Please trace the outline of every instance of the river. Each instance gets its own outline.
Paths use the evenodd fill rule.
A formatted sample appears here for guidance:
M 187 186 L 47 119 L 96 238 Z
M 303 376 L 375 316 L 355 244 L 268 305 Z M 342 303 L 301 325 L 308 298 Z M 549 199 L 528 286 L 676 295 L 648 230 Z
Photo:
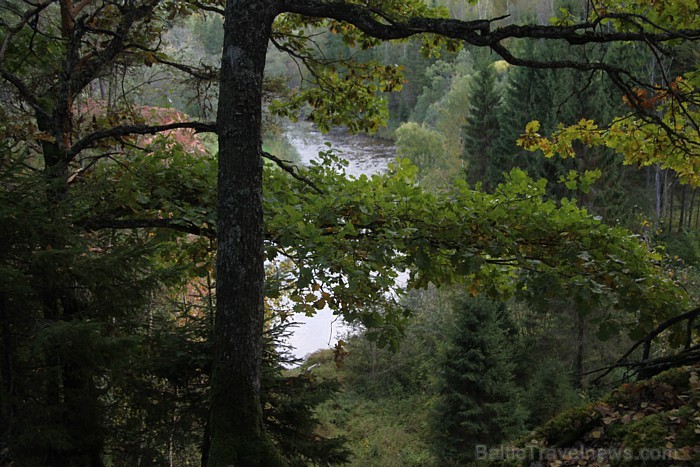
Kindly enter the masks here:
M 396 154 L 396 149 L 392 142 L 362 134 L 352 134 L 342 130 L 336 130 L 323 134 L 308 122 L 294 124 L 286 129 L 285 136 L 298 153 L 302 164 L 308 165 L 310 161 L 317 158 L 319 152 L 329 150 L 325 142 L 330 142 L 333 149 L 337 154 L 349 162 L 346 173 L 351 176 L 358 176 L 362 174 L 372 175 L 370 174 L 385 172 L 389 163 L 394 161 Z
M 299 123 L 287 128 L 284 134 L 299 154 L 299 162 L 307 166 L 312 160 L 317 158 L 319 152 L 328 150 L 327 142 L 331 143 L 332 149 L 340 156 L 349 162 L 345 172 L 351 176 L 368 175 L 385 172 L 389 164 L 395 159 L 396 149 L 391 142 L 361 134 L 353 134 L 337 129 L 324 135 L 309 123 Z M 303 358 L 317 350 L 333 348 L 338 340 L 347 337 L 352 328 L 339 317 L 334 315 L 327 307 L 309 318 L 303 314 L 293 314 L 293 322 L 299 323 L 288 342 L 293 347 L 292 354 L 298 358 Z

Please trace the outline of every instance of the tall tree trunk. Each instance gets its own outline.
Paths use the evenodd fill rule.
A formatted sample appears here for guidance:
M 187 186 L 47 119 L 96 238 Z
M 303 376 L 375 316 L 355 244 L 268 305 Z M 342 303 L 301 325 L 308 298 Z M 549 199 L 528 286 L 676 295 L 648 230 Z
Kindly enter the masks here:
M 228 0 L 225 12 L 224 37 L 218 113 L 217 118 L 219 142 L 217 284 L 217 313 L 215 321 L 215 354 L 211 388 L 211 441 L 208 467 L 239 466 L 269 466 L 284 465 L 283 460 L 265 432 L 260 397 L 260 381 L 262 348 L 264 264 L 263 255 L 262 167 L 261 130 L 262 84 L 267 47 L 275 14 L 268 0 Z
M 62 357 L 62 344 L 56 344 L 46 351 L 46 359 L 49 366 L 56 370 L 46 384 L 46 402 L 49 407 L 66 414 L 62 421 L 62 428 L 70 441 L 67 446 L 50 448 L 49 465 L 56 467 L 79 465 L 101 467 L 104 444 L 103 416 L 100 406 L 98 392 L 91 372 L 86 364 Z M 69 188 L 67 183 L 70 159 L 67 154 L 71 143 L 73 100 L 69 86 L 61 86 L 57 94 L 47 101 L 47 107 L 36 112 L 37 128 L 52 138 L 41 143 L 44 162 L 45 196 L 47 211 L 56 225 L 61 225 Z M 67 275 L 56 273 L 51 284 L 41 292 L 45 320 L 54 323 L 61 321 L 68 322 L 78 318 L 82 309 L 80 302 L 75 295 L 75 285 Z M 71 248 L 71 241 L 59 230 L 42 239 L 44 246 L 56 249 Z
M 674 180 L 667 184 L 667 188 L 669 208 L 668 213 L 668 233 L 672 233 L 673 229 L 674 204 L 674 194 L 673 190 L 674 186 Z
M 690 230 L 692 229 L 693 212 L 695 204 L 695 199 L 697 191 L 696 189 L 692 189 L 688 208 L 687 213 L 688 211 L 687 220 L 687 229 Z
M 654 177 L 655 197 L 655 220 L 656 224 L 659 224 L 661 220 L 662 196 L 661 170 L 658 164 L 655 167 Z
M 204 430 L 202 442 L 201 447 L 201 452 L 200 467 L 209 467 L 209 455 L 211 435 L 210 432 L 210 422 L 207 420 L 204 426 Z M 211 413 L 207 412 L 209 415 L 209 420 L 211 417 Z
M 3 444 L 11 444 L 13 436 L 12 430 L 15 420 L 15 391 L 14 370 L 15 348 L 10 315 L 10 311 L 8 295 L 0 290 L 0 345 L 2 360 L 0 363 L 0 428 L 0 439 Z
M 682 232 L 685 226 L 685 221 L 686 199 L 686 189 L 685 185 L 681 185 L 681 195 L 679 213 L 678 233 Z
M 579 313 L 575 312 L 577 320 L 577 335 L 576 346 L 575 369 L 575 383 L 577 388 L 582 388 L 583 384 L 583 366 L 584 356 L 585 334 L 585 321 L 583 316 Z

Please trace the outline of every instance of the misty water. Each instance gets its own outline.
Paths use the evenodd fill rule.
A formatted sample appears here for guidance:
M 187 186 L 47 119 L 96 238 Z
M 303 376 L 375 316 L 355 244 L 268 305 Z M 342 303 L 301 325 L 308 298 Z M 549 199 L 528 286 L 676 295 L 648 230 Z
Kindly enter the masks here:
M 311 160 L 318 159 L 318 153 L 329 149 L 327 141 L 335 153 L 349 162 L 345 172 L 350 176 L 369 175 L 386 171 L 389 164 L 395 159 L 396 149 L 392 142 L 361 134 L 354 134 L 341 130 L 336 130 L 323 134 L 308 122 L 300 122 L 287 127 L 284 134 L 298 155 L 299 164 L 308 165 Z M 294 314 L 292 321 L 300 324 L 293 331 L 289 344 L 294 347 L 292 352 L 295 357 L 302 358 L 317 350 L 333 348 L 338 340 L 347 336 L 351 329 L 340 317 L 334 315 L 327 308 L 318 312 L 312 318 L 301 314 Z

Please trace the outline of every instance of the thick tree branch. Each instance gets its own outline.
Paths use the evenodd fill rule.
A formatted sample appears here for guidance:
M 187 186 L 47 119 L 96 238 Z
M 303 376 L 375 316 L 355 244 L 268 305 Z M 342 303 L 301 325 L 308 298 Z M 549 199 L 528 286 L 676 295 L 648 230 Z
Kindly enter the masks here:
M 643 31 L 610 31 L 602 32 L 596 29 L 606 19 L 634 19 L 639 15 L 604 15 L 594 21 L 588 21 L 568 26 L 526 25 L 509 25 L 501 28 L 491 29 L 491 23 L 497 19 L 466 21 L 442 18 L 426 18 L 418 17 L 392 20 L 385 15 L 381 16 L 381 22 L 377 13 L 370 8 L 360 5 L 339 1 L 309 0 L 278 0 L 276 4 L 278 13 L 294 13 L 312 17 L 329 18 L 350 23 L 369 35 L 382 40 L 402 39 L 418 34 L 431 33 L 454 39 L 462 40 L 476 46 L 493 46 L 508 38 L 553 39 L 562 39 L 573 45 L 630 41 L 656 44 L 676 39 L 696 40 L 700 38 L 700 30 L 688 30 L 670 31 L 659 28 L 659 33 L 650 33 Z
M 469 37 L 476 36 L 476 31 L 489 31 L 490 25 L 489 20 L 463 21 L 450 19 L 414 18 L 402 21 L 389 19 L 387 15 L 380 16 L 384 21 L 377 19 L 379 15 L 370 8 L 363 6 L 340 1 L 306 0 L 281 0 L 275 3 L 279 13 L 293 13 L 311 17 L 329 18 L 350 23 L 369 35 L 382 40 L 389 40 L 402 39 L 418 34 L 431 32 L 441 34 L 445 36 L 463 39 Z
M 89 148 L 98 142 L 110 138 L 118 138 L 133 135 L 140 135 L 155 134 L 169 130 L 184 129 L 193 129 L 197 132 L 216 132 L 216 124 L 212 123 L 192 122 L 177 122 L 173 123 L 160 125 L 122 125 L 96 131 L 86 136 L 72 145 L 66 156 L 68 162 L 84 150 Z

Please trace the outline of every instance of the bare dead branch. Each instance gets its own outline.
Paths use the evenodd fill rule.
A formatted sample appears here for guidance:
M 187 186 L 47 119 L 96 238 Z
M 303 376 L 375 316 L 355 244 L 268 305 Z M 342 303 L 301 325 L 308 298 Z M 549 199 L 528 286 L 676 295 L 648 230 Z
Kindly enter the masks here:
M 623 355 L 618 359 L 616 363 L 607 367 L 587 372 L 584 374 L 591 374 L 603 371 L 603 373 L 596 377 L 593 381 L 593 384 L 601 380 L 613 370 L 617 368 L 629 368 L 651 366 L 664 362 L 674 361 L 674 357 L 683 357 L 683 353 L 698 349 L 690 347 L 690 341 L 687 342 L 684 351 L 677 356 L 668 356 L 646 362 L 649 356 L 649 348 L 653 339 L 672 326 L 683 321 L 688 321 L 690 325 L 700 314 L 700 307 L 673 317 L 660 324 L 643 338 L 638 341 Z M 636 362 L 630 362 L 628 359 L 632 353 L 641 346 L 645 347 L 642 361 Z M 687 332 L 687 338 L 692 337 Z M 679 360 L 686 361 L 682 358 Z
M 157 62 L 183 72 L 192 77 L 200 80 L 209 81 L 217 80 L 219 77 L 220 70 L 212 67 L 206 66 L 196 67 L 163 59 L 156 57 Z

